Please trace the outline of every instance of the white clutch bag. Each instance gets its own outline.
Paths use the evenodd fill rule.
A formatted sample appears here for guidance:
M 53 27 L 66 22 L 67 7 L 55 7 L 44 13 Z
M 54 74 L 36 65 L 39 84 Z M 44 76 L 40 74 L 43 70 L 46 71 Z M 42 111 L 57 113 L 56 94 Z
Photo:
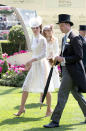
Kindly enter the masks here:
M 32 59 L 32 52 L 27 52 L 25 53 L 18 54 L 8 57 L 7 59 L 8 63 L 12 64 L 13 65 L 20 65 L 24 64 L 25 65 L 28 61 Z

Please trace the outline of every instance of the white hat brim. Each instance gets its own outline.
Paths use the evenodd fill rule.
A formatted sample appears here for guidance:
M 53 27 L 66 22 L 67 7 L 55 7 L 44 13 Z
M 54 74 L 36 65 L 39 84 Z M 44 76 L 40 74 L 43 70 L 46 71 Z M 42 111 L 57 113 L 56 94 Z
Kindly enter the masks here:
M 35 17 L 34 17 L 30 19 L 29 24 L 29 25 L 31 28 L 38 27 L 42 24 L 42 18 L 39 16 Z

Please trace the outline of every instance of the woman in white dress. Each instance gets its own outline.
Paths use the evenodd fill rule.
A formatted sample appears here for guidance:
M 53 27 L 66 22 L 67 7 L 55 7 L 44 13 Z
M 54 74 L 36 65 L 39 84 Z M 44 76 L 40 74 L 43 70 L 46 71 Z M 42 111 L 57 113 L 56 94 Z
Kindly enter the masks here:
M 41 17 L 37 16 L 39 17 L 32 18 L 30 21 L 30 26 L 33 32 L 33 36 L 31 44 L 32 54 L 32 58 L 26 65 L 26 67 L 29 71 L 27 75 L 22 88 L 23 90 L 22 96 L 20 109 L 19 109 L 18 113 L 17 113 L 13 115 L 20 116 L 24 111 L 25 113 L 25 103 L 27 99 L 29 91 L 30 92 L 39 93 L 43 93 L 44 91 L 44 89 L 46 82 L 49 72 L 49 65 L 46 58 L 46 47 L 47 43 L 45 38 L 40 34 L 41 30 L 41 26 L 42 22 Z M 52 111 L 51 106 L 51 95 L 50 91 L 51 92 L 54 90 L 50 84 L 50 86 L 46 97 L 47 101 L 47 107 L 46 116 L 50 114 L 51 114 Z
M 57 56 L 59 55 L 59 48 L 58 39 L 57 38 L 53 36 L 53 25 L 46 25 L 45 27 L 44 25 L 43 31 L 43 35 L 47 40 L 47 58 L 48 60 L 52 58 L 53 59 Z M 54 87 L 55 88 L 59 88 L 60 84 L 59 74 L 57 66 L 54 66 L 54 68 L 52 76 Z

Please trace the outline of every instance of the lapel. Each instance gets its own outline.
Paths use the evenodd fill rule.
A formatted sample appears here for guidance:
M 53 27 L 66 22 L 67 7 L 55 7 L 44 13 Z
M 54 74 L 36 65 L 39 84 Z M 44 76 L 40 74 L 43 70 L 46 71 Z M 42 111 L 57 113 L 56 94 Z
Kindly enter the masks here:
M 75 38 L 74 37 L 73 31 L 72 33 L 71 31 L 68 37 L 70 40 L 70 45 L 71 43 L 71 39 Z
M 67 39 L 71 40 L 70 41 L 70 42 L 66 42 L 65 45 L 64 50 L 63 47 L 64 42 L 63 44 L 63 42 L 64 38 L 62 41 L 62 48 L 63 52 L 62 50 L 63 53 L 67 47 L 66 44 L 67 43 L 67 44 L 71 44 L 71 43 L 71 41 L 74 36 L 72 32 L 71 31 Z
M 75 35 L 74 36 L 73 32 L 70 32 L 69 36 L 68 37 L 70 40 L 69 44 L 72 44 L 71 41 L 74 37 Z M 62 44 L 61 51 L 61 55 L 63 55 L 63 53 L 67 47 L 66 45 L 63 52 L 62 50 L 63 48 L 63 44 L 64 36 L 62 39 Z
M 82 36 L 80 34 L 79 36 L 82 42 L 82 44 L 86 44 L 86 42 Z
M 65 44 L 65 48 L 65 50 L 67 46 L 66 45 L 72 45 L 70 44 L 72 44 L 72 40 L 74 37 L 73 31 L 72 33 L 71 31 L 67 39 L 71 40 L 68 42 L 66 43 L 68 44 Z
M 84 40 L 80 34 L 79 36 L 82 42 L 84 41 Z

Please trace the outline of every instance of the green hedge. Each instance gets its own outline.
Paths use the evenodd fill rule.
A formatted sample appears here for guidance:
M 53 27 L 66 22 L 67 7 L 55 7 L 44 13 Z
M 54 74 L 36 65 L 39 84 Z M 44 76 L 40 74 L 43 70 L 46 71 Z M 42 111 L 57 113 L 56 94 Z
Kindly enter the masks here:
M 17 44 L 7 41 L 3 41 L 3 43 L 1 40 L 2 51 L 3 53 L 7 53 L 9 55 L 14 55 L 12 54 L 19 51 L 19 44 L 15 43 Z M 25 44 L 22 44 L 21 50 L 25 50 Z
M 5 10 L 0 10 L 0 14 L 10 15 L 11 14 L 15 11 L 11 10 L 7 10 L 3 9 Z

